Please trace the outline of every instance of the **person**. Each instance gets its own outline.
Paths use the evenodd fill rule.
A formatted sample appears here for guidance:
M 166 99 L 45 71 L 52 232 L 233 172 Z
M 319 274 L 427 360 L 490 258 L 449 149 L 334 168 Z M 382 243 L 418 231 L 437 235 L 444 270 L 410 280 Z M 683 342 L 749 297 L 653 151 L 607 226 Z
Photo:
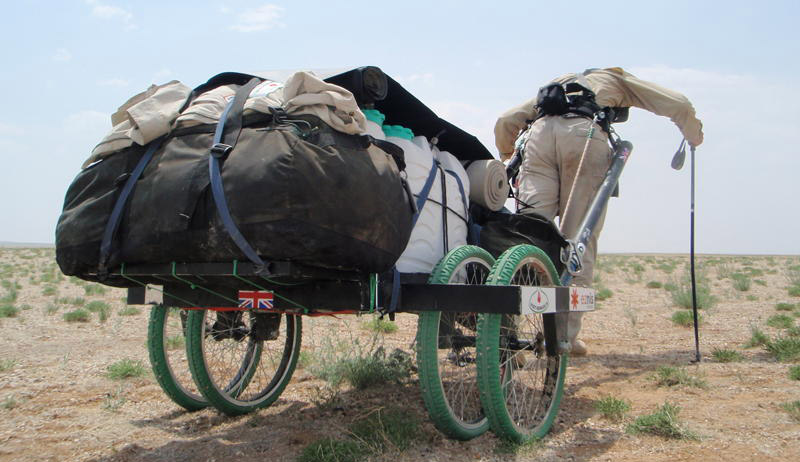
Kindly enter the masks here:
M 537 96 L 502 114 L 495 125 L 495 140 L 502 160 L 509 160 L 519 134 L 533 120 L 523 152 L 523 159 L 519 174 L 517 195 L 520 213 L 533 212 L 552 220 L 558 215 L 560 228 L 568 239 L 573 237 L 606 173 L 611 161 L 611 150 L 606 132 L 590 118 L 582 114 L 546 115 L 538 118 Z M 580 74 L 567 74 L 556 79 L 552 82 L 564 85 L 574 82 L 592 91 L 599 106 L 621 108 L 638 107 L 661 116 L 669 117 L 677 126 L 690 145 L 696 147 L 703 142 L 702 124 L 689 100 L 684 95 L 636 77 L 619 67 L 602 69 L 589 69 Z M 605 209 L 587 245 L 587 250 L 583 257 L 583 270 L 573 280 L 573 284 L 591 287 L 593 267 L 597 251 L 597 242 L 605 217 Z M 585 343 L 577 339 L 581 326 L 581 314 L 574 313 L 569 316 L 568 333 L 573 355 L 585 355 L 587 351 Z M 591 139 L 587 138 L 592 128 Z

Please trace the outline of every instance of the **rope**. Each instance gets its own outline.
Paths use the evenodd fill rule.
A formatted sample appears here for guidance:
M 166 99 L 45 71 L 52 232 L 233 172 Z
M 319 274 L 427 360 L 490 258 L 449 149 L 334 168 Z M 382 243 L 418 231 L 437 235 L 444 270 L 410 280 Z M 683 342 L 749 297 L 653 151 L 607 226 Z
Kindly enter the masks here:
M 595 125 L 598 120 L 598 116 L 595 115 L 587 135 L 587 139 L 579 162 L 578 168 L 574 177 L 568 197 L 567 203 L 563 214 L 561 214 L 560 229 L 563 233 L 565 227 L 566 219 L 572 200 L 575 187 L 583 166 L 585 157 L 588 151 L 591 139 L 595 130 Z

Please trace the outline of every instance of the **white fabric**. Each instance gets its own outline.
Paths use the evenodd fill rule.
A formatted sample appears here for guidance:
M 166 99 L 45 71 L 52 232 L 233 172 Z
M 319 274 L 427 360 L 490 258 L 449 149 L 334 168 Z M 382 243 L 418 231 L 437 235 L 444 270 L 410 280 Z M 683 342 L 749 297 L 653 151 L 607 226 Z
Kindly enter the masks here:
M 469 191 L 470 201 L 475 202 L 493 211 L 499 211 L 504 206 L 505 202 L 508 197 L 509 187 L 504 164 L 496 159 L 473 161 L 467 169 L 467 173 L 470 186 Z
M 145 91 L 134 96 L 127 101 L 111 116 L 112 130 L 93 150 L 89 159 L 84 163 L 84 167 L 111 153 L 128 147 L 135 143 L 143 145 L 169 132 L 172 124 L 191 91 L 190 88 L 175 80 L 162 85 L 152 85 Z

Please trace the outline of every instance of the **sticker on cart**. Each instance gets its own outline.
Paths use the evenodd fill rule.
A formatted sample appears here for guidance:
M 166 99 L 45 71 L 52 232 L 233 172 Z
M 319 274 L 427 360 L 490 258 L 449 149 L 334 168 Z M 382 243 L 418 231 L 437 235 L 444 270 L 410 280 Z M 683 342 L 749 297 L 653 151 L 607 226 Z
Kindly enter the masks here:
M 586 288 L 572 287 L 570 290 L 570 311 L 593 311 L 595 307 L 595 291 L 590 288 Z
M 271 291 L 245 291 L 241 290 L 239 293 L 239 307 L 244 308 L 258 310 L 274 310 L 274 293 Z
M 550 302 L 550 298 L 546 292 L 542 289 L 536 288 L 531 295 L 529 301 L 528 305 L 531 311 L 535 313 L 542 313 L 546 312 L 549 307 Z

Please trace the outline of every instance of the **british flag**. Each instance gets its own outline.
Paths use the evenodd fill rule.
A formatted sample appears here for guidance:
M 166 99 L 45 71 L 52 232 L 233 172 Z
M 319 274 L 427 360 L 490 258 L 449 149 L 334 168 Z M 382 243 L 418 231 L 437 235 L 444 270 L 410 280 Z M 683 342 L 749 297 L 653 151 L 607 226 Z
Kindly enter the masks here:
M 272 310 L 274 307 L 274 293 L 271 291 L 239 291 L 239 308 L 247 308 L 259 310 Z

